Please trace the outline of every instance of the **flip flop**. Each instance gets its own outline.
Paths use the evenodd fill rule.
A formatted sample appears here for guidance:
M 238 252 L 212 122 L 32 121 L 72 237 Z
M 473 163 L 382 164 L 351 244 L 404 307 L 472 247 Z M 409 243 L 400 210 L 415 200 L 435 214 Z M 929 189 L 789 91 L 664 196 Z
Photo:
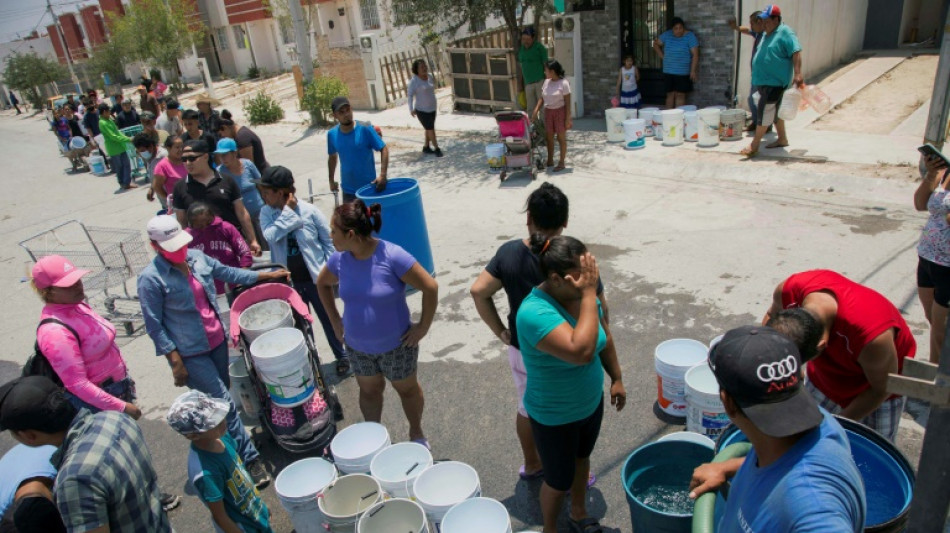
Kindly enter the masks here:
M 602 533 L 603 531 L 602 527 L 599 523 L 598 520 L 592 517 L 587 517 L 576 521 L 568 517 L 568 521 L 573 533 Z
M 772 149 L 773 148 L 780 148 L 790 146 L 786 143 L 787 144 L 781 144 L 777 141 L 772 142 L 766 145 L 766 148 Z
M 528 481 L 538 479 L 543 477 L 544 473 L 543 469 L 540 469 L 533 473 L 527 474 L 525 470 L 525 465 L 521 465 L 519 471 L 519 475 L 520 479 Z
M 744 148 L 739 154 L 751 159 L 751 158 L 755 157 L 758 153 L 758 150 L 752 150 L 749 148 Z
M 429 450 L 431 453 L 431 447 L 427 439 L 428 438 L 422 438 L 418 439 L 413 439 L 411 442 L 419 444 L 423 446 Z
M 553 172 L 559 172 L 565 170 L 565 165 L 563 165 L 559 164 L 553 168 Z

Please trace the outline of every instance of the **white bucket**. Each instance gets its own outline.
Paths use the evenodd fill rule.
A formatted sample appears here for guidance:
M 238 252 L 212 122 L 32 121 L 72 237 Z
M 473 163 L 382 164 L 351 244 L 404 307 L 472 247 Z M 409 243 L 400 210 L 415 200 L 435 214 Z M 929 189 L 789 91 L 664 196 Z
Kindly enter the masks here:
M 658 395 L 657 402 L 662 411 L 670 415 L 683 418 L 686 414 L 685 386 L 684 377 L 687 370 L 705 361 L 708 356 L 707 348 L 703 343 L 690 339 L 672 339 L 660 343 L 655 350 L 655 366 L 657 374 Z
M 745 126 L 746 112 L 741 109 L 726 109 L 720 113 L 720 140 L 727 141 L 737 141 L 743 139 L 743 131 Z
M 232 397 L 246 414 L 250 417 L 257 418 L 261 407 L 259 398 L 251 380 L 244 360 L 241 358 L 236 360 L 229 365 L 229 373 L 231 385 L 230 393 Z
M 620 142 L 624 140 L 624 132 L 622 124 L 626 118 L 626 109 L 622 108 L 610 108 L 605 111 L 605 115 L 607 131 L 607 142 Z
M 306 342 L 303 333 L 295 328 L 281 327 L 260 335 L 250 346 L 251 355 L 258 374 L 275 405 L 288 408 L 303 404 L 313 396 L 315 389 L 315 382 Z
M 506 161 L 505 155 L 506 153 L 505 145 L 503 143 L 487 144 L 485 150 L 487 160 L 490 171 L 497 173 L 501 171 L 505 167 Z
M 103 157 L 98 155 L 93 155 L 88 157 L 88 161 L 91 172 L 96 175 L 105 175 L 106 173 L 105 161 Z
M 450 509 L 443 519 L 440 529 L 441 533 L 511 533 L 512 529 L 509 514 L 504 505 L 494 499 L 479 497 L 463 501 Z
M 645 147 L 645 132 L 646 128 L 644 119 L 633 118 L 623 121 L 624 137 L 624 148 L 628 150 L 637 150 Z
M 653 116 L 660 111 L 658 108 L 644 108 L 639 110 L 639 117 L 645 121 L 645 136 L 648 137 L 655 136 L 655 132 L 653 124 Z
M 724 338 L 724 334 L 720 334 L 712 339 L 709 344 L 709 348 L 711 351 L 713 347 Z
M 433 464 L 433 459 L 429 450 L 420 444 L 412 442 L 403 442 L 387 447 L 373 457 L 370 466 L 370 474 L 378 480 L 381 486 L 386 493 L 395 498 L 409 498 L 413 497 L 410 489 L 414 480 L 427 468 Z
M 700 434 L 689 431 L 678 431 L 676 432 L 665 435 L 657 440 L 657 442 L 678 441 L 682 441 L 695 443 L 711 449 L 715 449 L 715 442 L 710 438 Z
M 713 147 L 719 145 L 720 109 L 713 107 L 708 107 L 697 112 L 698 116 L 698 146 L 703 147 Z
M 639 118 L 638 115 L 638 110 L 635 108 L 625 108 L 626 113 L 625 114 L 625 120 L 627 120 Z
M 331 463 L 321 458 L 308 458 L 294 462 L 282 470 L 278 475 L 274 483 L 275 489 L 281 504 L 288 513 L 297 533 L 326 533 L 322 526 L 323 518 L 318 505 L 317 495 L 331 483 L 337 479 L 337 470 Z
M 684 111 L 684 112 L 697 111 L 698 107 L 695 105 L 681 105 L 683 106 L 679 106 L 675 109 L 680 109 Z
M 271 299 L 256 303 L 246 308 L 239 317 L 239 326 L 249 344 L 266 332 L 279 328 L 293 327 L 293 318 L 291 306 L 285 300 Z
M 370 476 L 365 474 L 353 474 L 343 476 L 327 486 L 317 498 L 319 509 L 323 516 L 323 523 L 328 531 L 335 533 L 354 533 L 358 521 L 363 513 L 383 500 L 384 494 L 378 482 Z
M 662 141 L 664 132 L 663 130 L 662 113 L 666 110 L 656 110 L 652 115 L 652 125 L 654 133 L 655 140 Z
M 414 480 L 413 491 L 416 501 L 420 504 L 435 527 L 437 531 L 441 531 L 440 525 L 447 512 L 455 505 L 469 499 L 479 497 L 481 493 L 480 483 L 478 473 L 469 465 L 459 462 L 450 461 L 435 464 L 424 471 Z
M 731 423 L 720 400 L 718 383 L 712 371 L 707 364 L 699 364 L 686 372 L 685 376 L 687 411 L 687 430 L 704 435 L 711 438 L 716 438 Z
M 697 111 L 685 111 L 684 116 L 685 123 L 684 136 L 684 140 L 688 142 L 698 142 L 699 119 Z
M 793 120 L 796 118 L 799 107 L 802 101 L 802 93 L 794 86 L 784 92 L 781 104 L 778 110 L 777 115 L 778 118 L 784 120 Z
M 351 425 L 338 433 L 331 442 L 330 448 L 337 466 L 342 473 L 370 473 L 373 458 L 390 445 L 391 441 L 388 431 L 383 425 L 373 422 L 363 422 Z
M 357 523 L 357 533 L 427 533 L 429 529 L 424 510 L 415 502 L 407 499 L 395 498 L 378 503 L 364 512 Z
M 676 146 L 683 143 L 684 133 L 684 111 L 680 109 L 674 109 L 672 110 L 663 110 L 660 115 L 663 126 L 663 146 Z

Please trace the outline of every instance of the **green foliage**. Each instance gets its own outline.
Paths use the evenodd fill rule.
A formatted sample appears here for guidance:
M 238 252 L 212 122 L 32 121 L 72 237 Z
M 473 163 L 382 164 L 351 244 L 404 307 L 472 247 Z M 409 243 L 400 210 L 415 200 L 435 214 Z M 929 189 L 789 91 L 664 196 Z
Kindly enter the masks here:
M 99 76 L 104 73 L 108 74 L 111 79 L 112 83 L 119 83 L 125 78 L 124 67 L 124 53 L 117 43 L 113 40 L 98 46 L 93 51 L 92 55 L 85 63 L 89 73 L 93 75 Z
M 3 72 L 4 83 L 9 87 L 20 92 L 30 103 L 33 107 L 38 109 L 43 107 L 44 103 L 42 96 L 37 92 L 37 87 L 52 82 L 68 78 L 68 71 L 58 61 L 32 52 L 27 54 L 15 52 L 7 58 L 7 62 Z
M 425 45 L 444 39 L 451 40 L 461 28 L 475 21 L 482 21 L 491 16 L 501 17 L 504 21 L 505 25 L 515 38 L 520 32 L 520 28 L 527 24 L 537 24 L 542 16 L 550 14 L 554 11 L 553 3 L 549 0 L 388 0 L 394 24 L 398 26 L 417 25 L 421 27 L 419 34 L 420 44 Z M 534 17 L 534 21 L 525 21 L 525 15 L 530 9 Z M 516 14 L 519 6 L 523 6 L 520 17 Z
M 300 108 L 309 112 L 312 120 L 312 125 L 326 125 L 330 123 L 330 117 L 332 116 L 331 105 L 333 99 L 339 96 L 348 96 L 349 92 L 347 85 L 337 77 L 331 76 L 320 76 L 304 86 L 304 93 Z
M 166 71 L 177 72 L 177 60 L 191 51 L 192 44 L 198 45 L 205 39 L 205 30 L 202 24 L 189 22 L 189 14 L 197 13 L 196 0 L 136 0 L 126 6 L 126 15 L 117 17 L 113 12 L 108 15 L 113 40 L 124 53 L 126 59 L 132 61 L 153 62 Z
M 252 66 L 248 68 L 246 75 L 247 79 L 256 79 L 261 77 L 261 70 L 256 66 Z
M 284 112 L 278 101 L 261 90 L 253 97 L 249 99 L 245 99 L 243 103 L 243 109 L 251 125 L 270 124 L 281 120 L 284 116 Z

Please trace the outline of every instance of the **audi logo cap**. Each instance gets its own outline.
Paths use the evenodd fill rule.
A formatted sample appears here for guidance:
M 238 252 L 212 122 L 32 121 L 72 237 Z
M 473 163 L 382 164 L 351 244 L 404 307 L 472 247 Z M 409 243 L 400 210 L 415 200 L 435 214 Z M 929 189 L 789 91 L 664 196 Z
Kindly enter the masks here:
M 816 402 L 804 387 L 801 356 L 795 344 L 787 337 L 775 330 L 765 326 L 745 326 L 728 331 L 721 341 L 711 348 L 708 362 L 721 388 L 729 394 L 742 409 L 745 415 L 765 434 L 774 437 L 790 436 L 818 426 L 823 418 Z

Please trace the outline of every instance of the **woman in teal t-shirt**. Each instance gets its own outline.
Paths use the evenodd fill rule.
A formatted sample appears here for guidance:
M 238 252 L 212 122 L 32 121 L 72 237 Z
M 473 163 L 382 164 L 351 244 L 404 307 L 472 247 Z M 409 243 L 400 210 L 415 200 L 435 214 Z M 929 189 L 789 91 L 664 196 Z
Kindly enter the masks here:
M 544 472 L 544 481 L 540 495 L 545 533 L 557 533 L 557 520 L 566 491 L 572 490 L 569 518 L 575 528 L 582 531 L 595 530 L 600 524 L 586 512 L 586 488 L 590 467 L 589 459 L 599 434 L 603 412 L 603 377 L 605 369 L 611 380 L 611 403 L 619 412 L 625 404 L 626 396 L 615 348 L 596 295 L 599 275 L 595 259 L 581 242 L 571 237 L 559 236 L 548 239 L 536 234 L 531 240 L 532 250 L 538 255 L 544 281 L 523 300 L 516 319 L 518 337 L 527 374 L 527 383 L 524 400 Z

